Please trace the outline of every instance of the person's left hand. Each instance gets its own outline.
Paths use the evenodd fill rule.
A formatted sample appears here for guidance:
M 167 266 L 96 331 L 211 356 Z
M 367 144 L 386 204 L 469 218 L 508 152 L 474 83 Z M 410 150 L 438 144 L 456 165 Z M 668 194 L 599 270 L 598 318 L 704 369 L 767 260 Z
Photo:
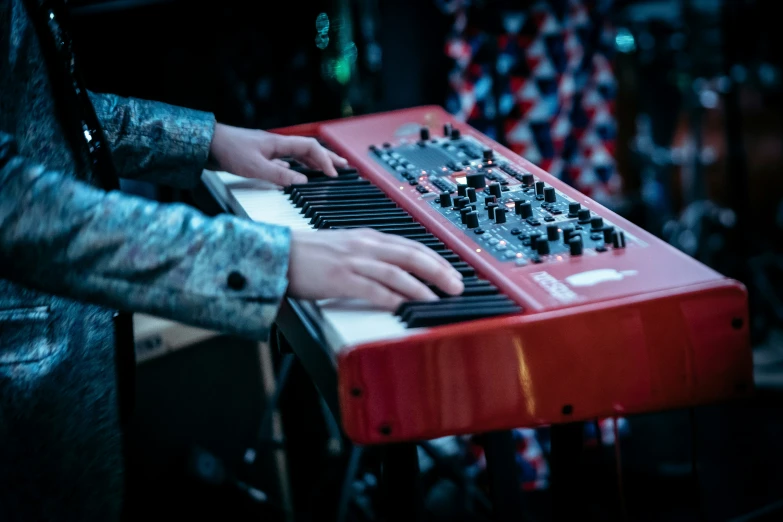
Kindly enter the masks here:
M 347 165 L 347 160 L 322 147 L 314 138 L 295 136 L 285 136 L 258 130 L 247 129 L 217 124 L 213 136 L 210 152 L 219 169 L 242 177 L 262 179 L 283 186 L 306 183 L 307 177 L 288 168 L 289 164 L 279 158 L 290 157 L 304 164 L 310 168 L 322 171 L 328 176 L 337 177 L 335 166 L 342 167 Z

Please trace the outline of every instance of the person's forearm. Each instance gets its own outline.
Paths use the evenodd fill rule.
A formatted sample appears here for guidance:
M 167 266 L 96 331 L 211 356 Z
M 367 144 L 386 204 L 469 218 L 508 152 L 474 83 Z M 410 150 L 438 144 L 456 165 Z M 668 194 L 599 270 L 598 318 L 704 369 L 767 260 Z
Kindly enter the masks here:
M 211 219 L 184 205 L 164 205 L 116 192 L 107 193 L 36 164 L 16 153 L 14 139 L 0 132 L 0 277 L 46 291 L 114 308 L 144 312 L 199 326 L 257 338 L 265 337 L 286 289 L 290 238 L 289 228 L 266 226 L 228 216 Z
M 215 119 L 212 114 L 157 102 L 106 94 L 90 93 L 90 97 L 103 128 L 120 176 L 135 179 L 182 188 L 193 188 L 197 183 L 202 170 L 206 167 L 215 126 Z

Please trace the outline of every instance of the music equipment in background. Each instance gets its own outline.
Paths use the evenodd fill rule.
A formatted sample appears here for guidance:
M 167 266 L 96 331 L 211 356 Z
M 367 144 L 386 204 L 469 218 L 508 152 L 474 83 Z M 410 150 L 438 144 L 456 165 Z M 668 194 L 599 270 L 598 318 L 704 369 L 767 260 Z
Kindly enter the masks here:
M 145 362 L 194 345 L 211 338 L 217 337 L 220 333 L 194 327 L 148 315 L 138 313 L 133 315 L 134 344 L 137 364 L 141 364 Z
M 748 285 L 753 318 L 751 333 L 753 344 L 763 343 L 772 330 L 781 326 L 775 307 L 780 297 L 758 283 L 771 277 L 758 271 L 775 271 L 774 253 L 783 245 L 783 229 L 776 225 L 774 213 L 783 198 L 783 186 L 776 174 L 783 162 L 780 152 L 781 60 L 771 49 L 779 47 L 776 30 L 763 21 L 771 14 L 760 3 L 727 1 L 710 3 L 683 2 L 669 9 L 655 9 L 657 2 L 638 2 L 619 12 L 620 35 L 617 42 L 627 71 L 618 77 L 631 78 L 640 91 L 637 130 L 630 146 L 643 182 L 639 192 L 647 208 L 643 226 L 701 262 Z M 758 36 L 752 40 L 746 37 L 751 30 Z
M 619 11 L 616 22 L 619 26 L 615 46 L 623 58 L 621 62 L 624 69 L 617 76 L 626 79 L 626 90 L 630 87 L 627 78 L 633 78 L 633 85 L 638 91 L 636 131 L 630 143 L 641 178 L 640 195 L 648 209 L 645 228 L 656 234 L 662 234 L 665 226 L 677 218 L 687 205 L 707 195 L 705 169 L 713 166 L 711 184 L 715 186 L 716 136 L 719 146 L 723 138 L 720 130 L 710 126 L 716 119 L 717 96 L 720 91 L 722 69 L 721 56 L 720 3 L 698 4 L 670 0 L 666 2 L 635 2 Z M 709 139 L 704 139 L 705 131 L 710 133 Z
M 312 178 L 309 183 L 278 190 L 261 182 L 208 171 L 202 177 L 207 188 L 225 210 L 253 220 L 285 225 L 298 230 L 370 228 L 416 240 L 444 256 L 465 278 L 465 293 L 434 302 L 405 304 L 392 314 L 374 309 L 360 302 L 285 300 L 277 324 L 350 439 L 357 444 L 386 445 L 462 433 L 501 432 L 512 427 L 545 425 L 568 427 L 568 433 L 553 436 L 553 446 L 573 438 L 578 421 L 690 406 L 747 395 L 753 387 L 745 288 L 710 269 L 586 197 L 434 106 L 413 109 L 280 129 L 280 133 L 315 136 L 352 163 L 336 180 L 295 165 Z

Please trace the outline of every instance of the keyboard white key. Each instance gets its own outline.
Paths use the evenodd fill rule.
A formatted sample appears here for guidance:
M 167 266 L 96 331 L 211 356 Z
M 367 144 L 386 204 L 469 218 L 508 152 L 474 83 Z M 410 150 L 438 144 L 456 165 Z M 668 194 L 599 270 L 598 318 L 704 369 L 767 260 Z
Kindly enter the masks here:
M 287 195 L 276 185 L 260 180 L 252 180 L 223 172 L 217 174 L 240 205 L 252 220 L 286 226 L 298 230 L 313 230 L 308 220 L 301 214 L 299 209 L 292 205 Z
M 350 300 L 323 300 L 315 303 L 323 322 L 319 325 L 333 350 L 338 351 L 344 348 L 364 343 L 382 340 L 388 340 L 421 332 L 423 328 L 409 329 L 392 313 L 372 307 L 366 301 Z M 278 187 L 270 183 L 259 180 L 251 180 L 220 171 L 217 176 L 251 219 L 255 221 L 286 226 L 294 230 L 315 230 L 299 209 L 292 204 L 288 196 Z

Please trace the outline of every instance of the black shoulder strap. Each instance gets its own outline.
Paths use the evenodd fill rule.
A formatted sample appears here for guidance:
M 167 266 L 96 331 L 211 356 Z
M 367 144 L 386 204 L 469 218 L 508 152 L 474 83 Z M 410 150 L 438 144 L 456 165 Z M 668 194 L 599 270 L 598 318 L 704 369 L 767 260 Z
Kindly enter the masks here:
M 26 9 L 37 34 L 50 78 L 55 105 L 66 135 L 76 156 L 82 149 L 90 160 L 92 170 L 100 185 L 106 190 L 119 190 L 119 180 L 104 133 L 83 82 L 75 60 L 71 37 L 68 31 L 70 24 L 68 8 L 64 0 L 24 0 Z

